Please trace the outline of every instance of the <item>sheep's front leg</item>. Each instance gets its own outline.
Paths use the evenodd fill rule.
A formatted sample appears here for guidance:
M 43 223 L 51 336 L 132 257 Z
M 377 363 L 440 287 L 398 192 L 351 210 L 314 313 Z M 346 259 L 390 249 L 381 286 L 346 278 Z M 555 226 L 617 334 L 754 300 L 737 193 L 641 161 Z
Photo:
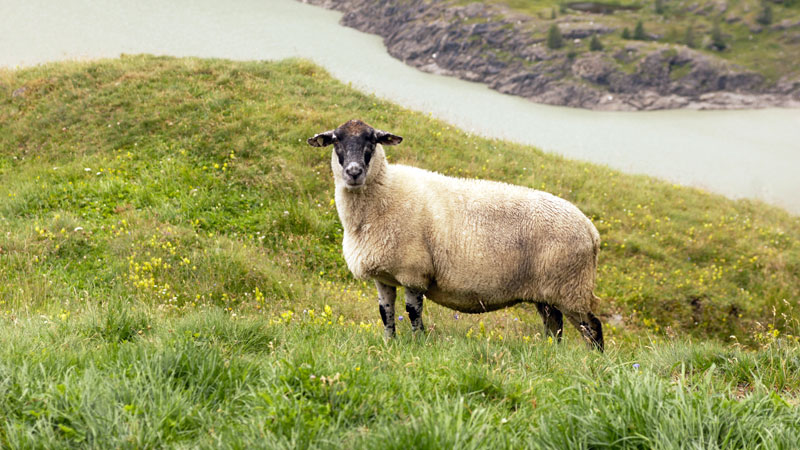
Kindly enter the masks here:
M 376 280 L 375 283 L 377 288 L 379 299 L 379 308 L 380 314 L 385 330 L 385 336 L 387 339 L 395 337 L 395 311 L 396 287 L 384 284 Z
M 563 331 L 563 316 L 560 310 L 548 304 L 537 302 L 535 305 L 544 322 L 546 335 L 554 338 L 557 342 L 561 342 Z
M 410 323 L 411 323 L 413 332 L 424 331 L 424 327 L 422 319 L 423 303 L 423 298 L 424 292 L 415 290 L 407 287 L 405 289 L 406 309 Z

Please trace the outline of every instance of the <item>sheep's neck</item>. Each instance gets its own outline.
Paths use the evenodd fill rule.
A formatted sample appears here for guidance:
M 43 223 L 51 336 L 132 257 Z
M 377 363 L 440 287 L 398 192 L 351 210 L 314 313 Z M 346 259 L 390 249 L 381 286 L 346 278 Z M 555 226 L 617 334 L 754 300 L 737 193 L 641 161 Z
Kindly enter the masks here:
M 378 213 L 378 210 L 387 199 L 386 170 L 381 170 L 379 176 L 372 180 L 365 186 L 363 190 L 352 192 L 347 190 L 343 185 L 337 186 L 336 199 L 340 218 L 346 233 L 357 235 L 362 232 L 368 217 L 372 214 Z

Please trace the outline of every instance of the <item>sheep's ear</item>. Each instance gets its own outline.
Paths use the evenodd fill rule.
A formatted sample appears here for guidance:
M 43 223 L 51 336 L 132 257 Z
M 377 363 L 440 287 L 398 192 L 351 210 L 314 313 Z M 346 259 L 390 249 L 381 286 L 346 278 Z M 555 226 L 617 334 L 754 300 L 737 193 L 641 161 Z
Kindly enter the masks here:
M 334 135 L 334 130 L 330 130 L 322 133 L 317 134 L 312 137 L 307 139 L 308 144 L 314 147 L 324 147 L 332 144 L 335 138 Z
M 378 143 L 385 145 L 396 145 L 402 142 L 403 138 L 399 136 L 380 130 L 376 129 L 375 132 Z

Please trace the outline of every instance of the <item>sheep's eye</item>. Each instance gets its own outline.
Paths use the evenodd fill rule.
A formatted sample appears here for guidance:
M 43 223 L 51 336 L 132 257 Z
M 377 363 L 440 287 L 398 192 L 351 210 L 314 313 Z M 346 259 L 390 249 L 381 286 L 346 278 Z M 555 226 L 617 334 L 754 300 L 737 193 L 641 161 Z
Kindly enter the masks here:
M 366 150 L 364 154 L 365 162 L 365 164 L 369 164 L 370 161 L 372 156 L 373 151 L 371 150 Z
M 343 165 L 344 161 L 344 153 L 342 149 L 337 145 L 334 145 L 334 150 L 337 156 L 340 165 Z

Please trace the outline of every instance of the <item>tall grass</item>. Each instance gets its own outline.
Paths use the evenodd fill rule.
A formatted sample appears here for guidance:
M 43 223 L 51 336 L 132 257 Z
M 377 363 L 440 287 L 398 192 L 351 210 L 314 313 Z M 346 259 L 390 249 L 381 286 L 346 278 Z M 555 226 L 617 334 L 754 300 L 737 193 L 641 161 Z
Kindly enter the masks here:
M 4 414 L 0 436 L 8 447 L 43 447 L 77 445 L 102 448 L 206 445 L 284 447 L 464 447 L 535 448 L 612 446 L 630 448 L 789 448 L 797 442 L 800 418 L 796 406 L 798 347 L 766 350 L 781 352 L 781 359 L 760 358 L 758 352 L 682 340 L 650 347 L 625 344 L 603 355 L 588 352 L 576 339 L 560 346 L 536 339 L 530 343 L 516 337 L 503 340 L 469 337 L 447 329 L 435 330 L 420 340 L 402 332 L 396 341 L 385 343 L 378 329 L 312 317 L 234 316 L 216 307 L 177 316 L 129 320 L 123 328 L 135 330 L 127 340 L 97 335 L 97 315 L 76 315 L 64 320 L 35 317 L 2 328 L 3 347 L 0 351 L 0 409 Z M 796 365 L 789 379 L 776 383 L 786 362 Z M 148 313 L 134 311 L 131 317 L 147 317 Z

